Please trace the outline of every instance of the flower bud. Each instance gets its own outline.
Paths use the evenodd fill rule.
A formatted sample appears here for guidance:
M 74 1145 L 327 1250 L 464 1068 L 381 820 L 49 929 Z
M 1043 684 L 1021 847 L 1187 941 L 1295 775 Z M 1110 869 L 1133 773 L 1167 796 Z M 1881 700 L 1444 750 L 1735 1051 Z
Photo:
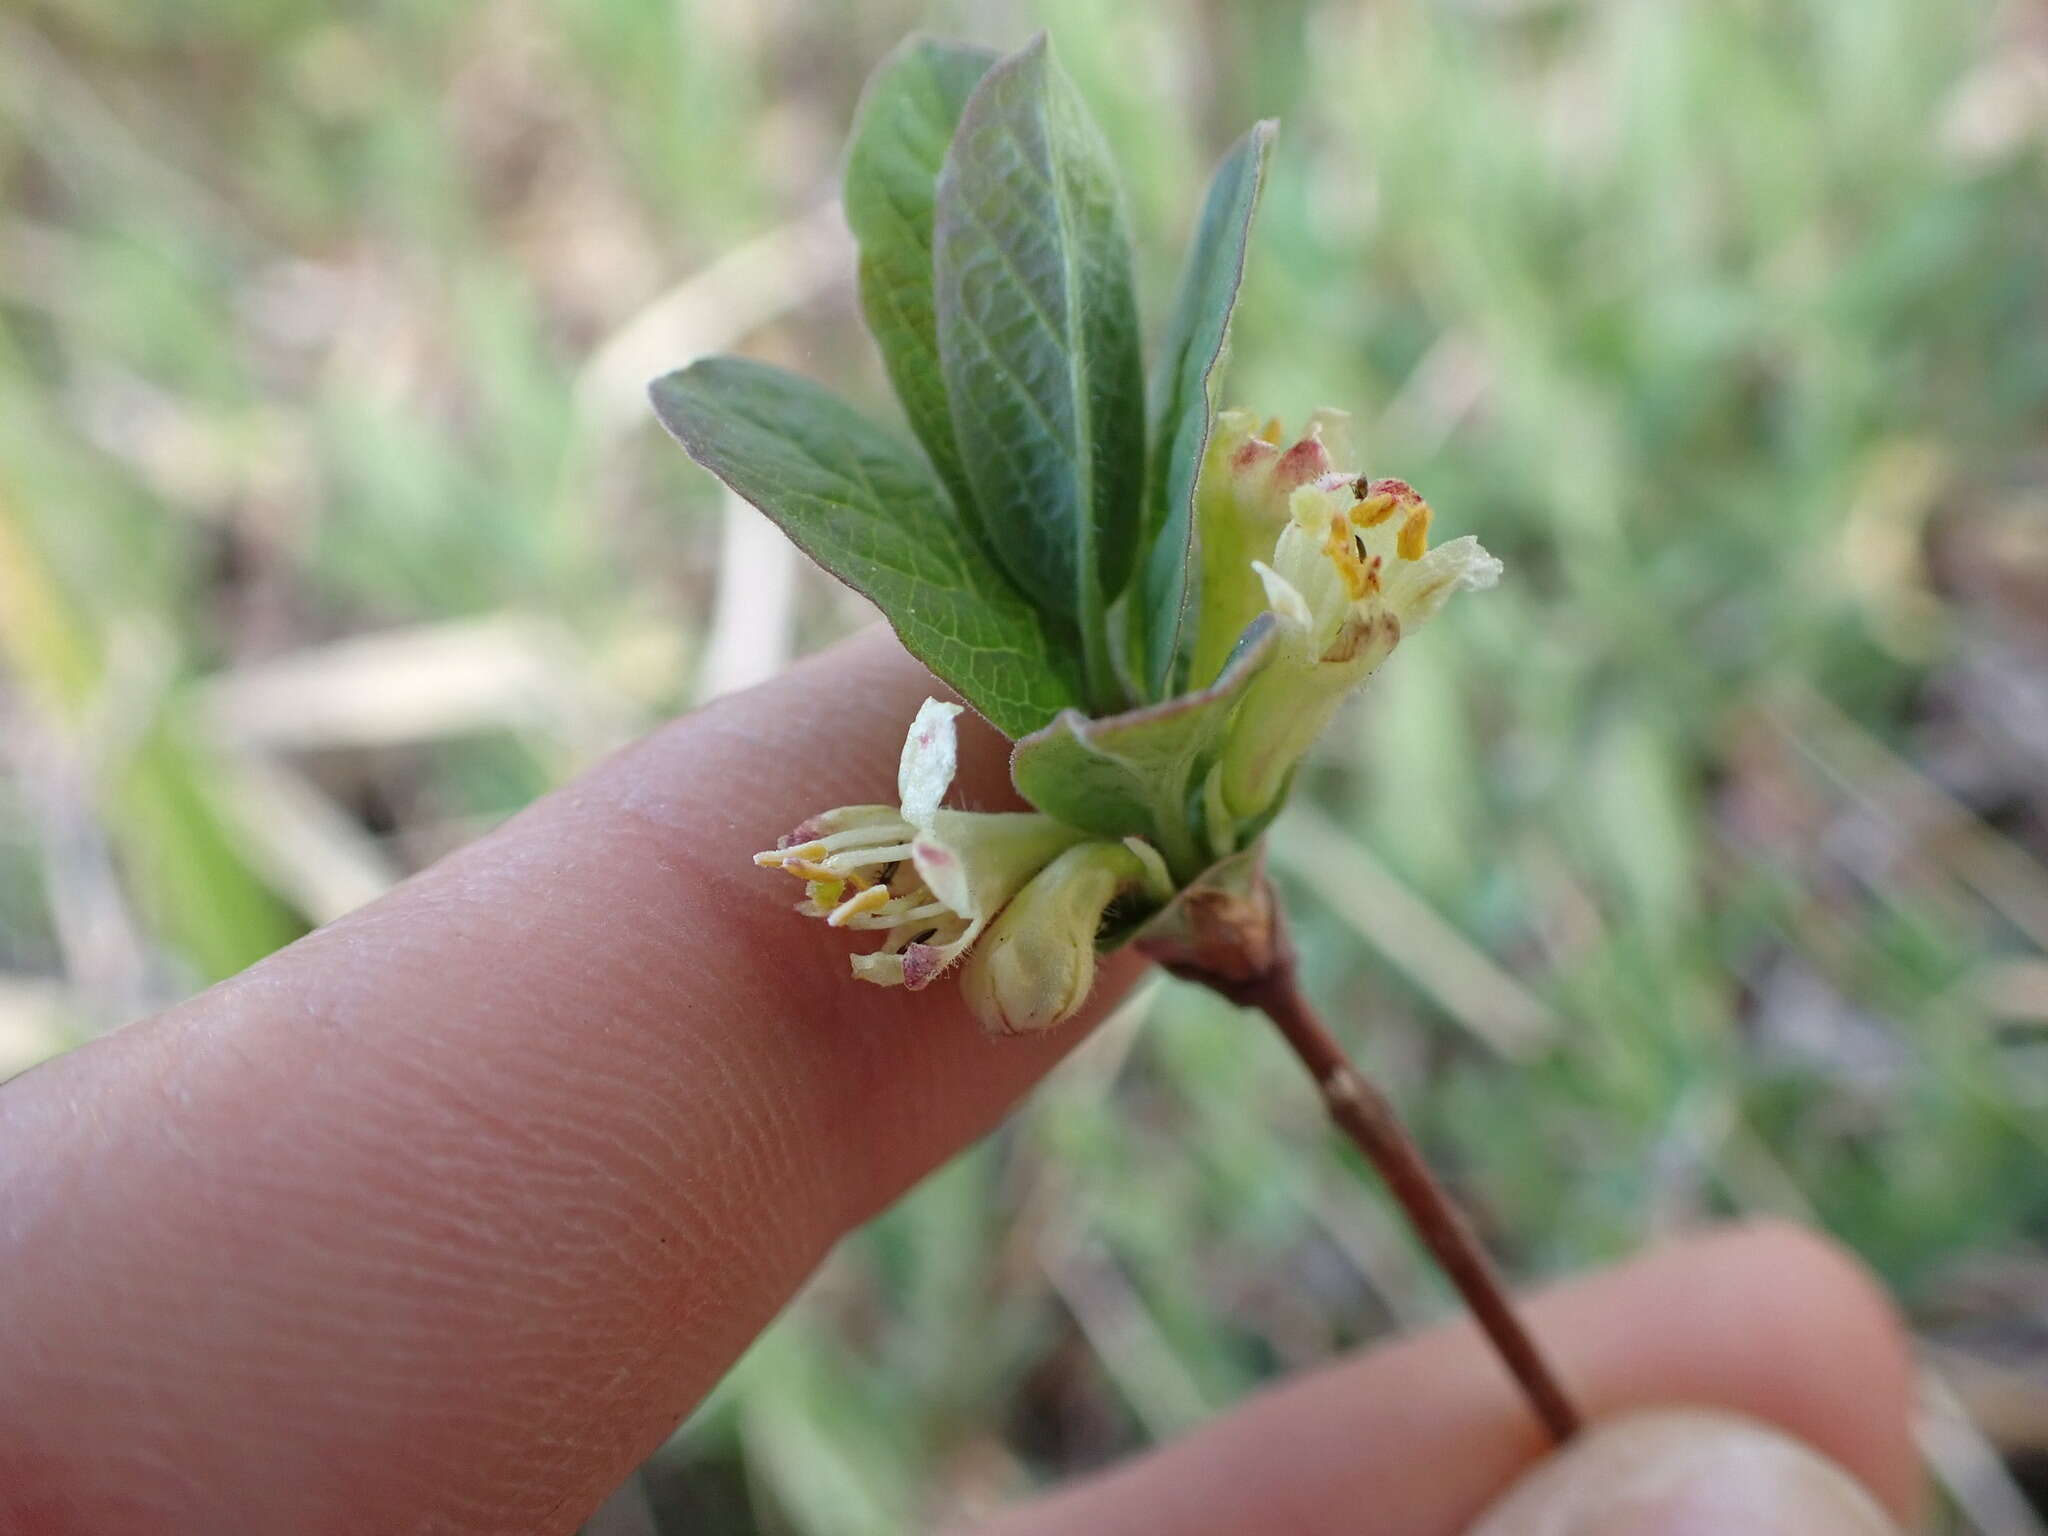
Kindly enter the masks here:
M 1277 419 L 1260 427 L 1251 413 L 1233 410 L 1220 412 L 1206 452 L 1196 490 L 1197 590 L 1193 599 L 1197 626 L 1188 681 L 1197 688 L 1212 683 L 1246 627 L 1267 605 L 1251 562 L 1269 558 L 1280 534 L 1287 525 L 1291 492 L 1331 473 L 1333 448 L 1342 454 L 1349 435 L 1344 413 L 1326 409 L 1315 412 L 1301 436 L 1289 444 Z
M 1046 1029 L 1075 1013 L 1092 990 L 1096 964 L 1096 939 L 1107 907 L 1118 894 L 1146 880 L 1145 864 L 1132 849 L 1120 843 L 1088 842 L 1068 849 L 1035 876 L 998 916 L 971 954 L 961 983 L 970 1008 L 987 1032 L 1016 1035 Z

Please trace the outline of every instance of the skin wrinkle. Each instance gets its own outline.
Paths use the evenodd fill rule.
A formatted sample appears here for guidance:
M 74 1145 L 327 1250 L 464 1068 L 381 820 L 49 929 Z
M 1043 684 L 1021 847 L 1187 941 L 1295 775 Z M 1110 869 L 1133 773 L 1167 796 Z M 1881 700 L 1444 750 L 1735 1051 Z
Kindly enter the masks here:
M 943 986 L 916 997 L 861 987 L 846 975 L 846 948 L 789 912 L 789 889 L 745 860 L 802 817 L 839 802 L 890 799 L 904 724 L 933 684 L 888 641 L 871 636 L 765 689 L 659 734 L 394 893 L 186 1006 L 22 1077 L 0 1094 L 0 1189 L 11 1252 L 34 1251 L 0 1317 L 0 1532 L 41 1486 L 79 1494 L 77 1528 L 105 1527 L 148 1502 L 154 1521 L 215 1529 L 561 1530 L 582 1516 L 712 1382 L 842 1232 L 984 1127 L 1077 1037 L 984 1043 Z M 962 788 L 999 799 L 1005 745 L 983 727 L 964 731 Z M 130 1445 L 189 1474 L 146 1495 L 124 1487 Z M 151 1327 L 136 1330 L 121 1297 L 146 1301 Z
M 551 1340 L 543 1338 L 531 1352 L 537 1362 L 531 1370 L 514 1373 L 523 1381 L 543 1383 L 554 1368 L 549 1361 L 554 1358 L 555 1346 Z M 502 1430 L 513 1430 L 518 1427 L 519 1417 L 517 1411 L 487 1416 L 477 1422 L 477 1432 L 480 1436 L 494 1434 Z M 381 1379 L 371 1384 L 369 1392 L 357 1394 L 368 1397 L 372 1402 L 385 1395 Z M 567 1275 L 557 1275 L 557 1284 L 565 1290 L 573 1288 L 573 1278 Z M 506 1354 L 519 1355 L 529 1353 L 528 1349 L 507 1349 Z M 507 1290 L 516 1298 L 517 1286 L 508 1286 Z M 357 1379 L 362 1376 L 359 1361 L 356 1368 Z M 515 1393 L 515 1397 L 525 1394 Z
M 567 1067 L 578 1055 L 571 1045 L 577 1034 L 566 1027 L 557 1035 L 543 1034 L 535 1055 L 550 1062 L 562 1076 L 561 1101 L 573 1103 L 589 1102 L 609 1104 L 621 1122 L 638 1121 L 612 1136 L 611 1145 L 643 1166 L 650 1175 L 655 1172 L 652 1154 L 642 1156 L 634 1147 L 632 1134 L 660 1120 L 657 1111 L 631 1115 L 620 1107 L 632 1102 L 631 1097 L 608 1092 L 613 1083 L 601 1077 L 593 1079 L 595 1092 L 573 1081 Z M 707 1100 L 719 1112 L 720 1120 L 744 1121 L 749 1102 L 722 1066 L 718 1076 L 724 1080 L 725 1091 L 706 1094 Z M 576 1137 L 565 1134 L 563 1128 L 541 1120 L 530 1130 L 510 1129 L 513 1141 L 531 1140 L 553 1153 L 574 1149 Z M 466 1060 L 441 1077 L 451 1099 L 460 1104 L 465 1097 L 459 1085 L 464 1079 L 478 1076 L 475 1070 Z M 595 963 L 578 953 L 559 965 L 550 957 L 547 966 L 568 978 L 589 975 Z M 684 1074 L 693 1078 L 708 1078 L 702 1063 L 722 1061 L 716 1048 L 707 1046 L 700 1056 L 683 1065 Z M 611 981 L 627 980 L 620 994 L 627 999 L 656 995 L 653 991 L 632 984 L 638 977 L 612 975 Z M 480 893 L 465 888 L 449 905 L 474 904 L 491 899 L 488 881 Z M 558 862 L 541 857 L 519 861 L 520 875 L 530 879 L 535 871 L 526 867 L 529 863 L 550 871 Z M 525 925 L 536 930 L 565 919 L 559 902 L 548 911 L 547 922 Z M 724 1139 L 739 1146 L 749 1144 L 747 1128 L 742 1122 Z M 732 1264 L 741 1255 L 728 1251 L 706 1255 L 713 1264 Z M 488 1104 L 494 1089 L 466 1094 L 468 1101 Z M 696 1206 L 686 1182 L 677 1192 L 687 1205 Z M 558 1051 L 549 1053 L 545 1041 L 558 1038 L 563 1044 Z M 615 1080 L 632 1088 L 633 1074 Z M 631 1010 L 637 1015 L 646 1015 L 650 1010 L 644 1008 Z M 592 808 L 587 803 L 577 808 L 587 814 Z M 592 1158 L 593 1165 L 602 1165 L 603 1158 Z
M 776 1113 L 777 1095 L 761 1093 L 733 1068 L 731 1052 L 721 1049 L 714 1035 L 685 1035 L 683 1075 L 707 1086 L 705 1097 L 723 1134 L 711 1139 L 712 1156 L 698 1159 L 688 1174 L 668 1188 L 701 1220 L 708 1213 L 695 1194 L 697 1183 L 727 1183 L 747 1201 L 781 1217 L 781 1203 L 767 1204 L 767 1197 L 787 1179 L 794 1165 L 795 1131 L 787 1115 Z M 620 1134 L 621 1150 L 640 1161 L 651 1176 L 643 1183 L 650 1190 L 664 1189 L 655 1160 L 655 1148 L 679 1164 L 682 1149 L 666 1131 L 658 1100 L 645 1110 L 619 1114 L 620 1123 L 633 1122 Z M 771 1247 L 808 1266 L 819 1252 L 803 1247 L 782 1219 L 774 1219 L 769 1227 L 752 1226 L 743 1239 L 753 1244 L 767 1238 Z M 647 1075 L 637 1062 L 634 1071 L 620 1077 L 626 1093 L 612 1094 L 606 1084 L 590 1101 L 619 1105 L 634 1103 Z M 660 1221 L 660 1202 L 655 1200 L 644 1214 L 651 1220 Z M 721 1159 L 718 1148 L 735 1149 Z M 629 1136 L 638 1146 L 625 1145 Z
M 730 1047 L 722 1046 L 716 1036 L 706 1034 L 695 1044 L 692 1070 L 704 1080 L 719 1085 L 708 1097 L 710 1104 L 746 1136 L 717 1139 L 700 1166 L 719 1179 L 733 1181 L 752 1206 L 778 1219 L 787 1206 L 769 1197 L 805 1172 L 800 1151 L 804 1139 L 797 1105 L 771 1081 L 755 1081 Z M 763 1235 L 809 1262 L 817 1255 L 805 1251 L 803 1242 L 782 1220 L 775 1220 Z M 748 984 L 745 1018 L 771 1018 L 777 1012 L 775 999 Z M 831 996 L 831 985 L 846 986 L 845 978 L 818 976 L 819 995 Z M 748 1148 L 746 1157 L 730 1152 L 721 1159 L 720 1148 Z M 820 1091 L 829 1096 L 829 1084 Z

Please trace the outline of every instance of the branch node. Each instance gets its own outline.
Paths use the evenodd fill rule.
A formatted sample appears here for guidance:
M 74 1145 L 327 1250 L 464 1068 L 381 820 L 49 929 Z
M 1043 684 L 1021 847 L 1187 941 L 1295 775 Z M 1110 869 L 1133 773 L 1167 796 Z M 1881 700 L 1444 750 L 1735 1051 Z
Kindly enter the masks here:
M 1363 1110 L 1367 1105 L 1369 1090 L 1356 1072 L 1348 1067 L 1340 1067 L 1323 1079 L 1321 1086 L 1323 1096 L 1334 1112 Z

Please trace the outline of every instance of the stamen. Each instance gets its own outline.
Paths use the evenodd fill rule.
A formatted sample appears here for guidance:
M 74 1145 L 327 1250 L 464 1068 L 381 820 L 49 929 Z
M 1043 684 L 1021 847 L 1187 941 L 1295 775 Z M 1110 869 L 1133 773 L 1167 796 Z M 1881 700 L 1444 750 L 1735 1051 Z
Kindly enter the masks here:
M 782 866 L 785 872 L 811 882 L 836 884 L 845 880 L 847 875 L 820 863 L 798 858 L 790 858 L 783 861 Z
M 837 871 L 842 871 L 874 865 L 893 865 L 911 854 L 912 846 L 908 841 L 879 847 L 850 849 L 830 855 L 820 863 L 823 867 Z
M 1349 512 L 1351 522 L 1362 529 L 1375 527 L 1391 518 L 1398 508 L 1397 499 L 1383 491 L 1361 499 Z
M 765 867 L 780 867 L 792 859 L 815 859 L 822 856 L 826 850 L 825 842 L 811 841 L 797 846 L 764 851 L 753 855 L 753 860 L 757 865 Z
M 1417 507 L 1402 526 L 1397 541 L 1397 551 L 1401 558 L 1411 561 L 1420 560 L 1427 551 L 1427 535 L 1431 519 L 1431 509 L 1426 502 Z
M 941 903 L 928 903 L 905 910 L 893 910 L 901 903 L 899 898 L 885 904 L 873 913 L 855 914 L 837 925 L 862 930 L 892 929 L 910 923 L 928 924 L 932 919 L 946 916 L 951 911 Z
M 891 898 L 886 886 L 874 885 L 849 898 L 833 909 L 826 919 L 828 926 L 841 927 L 856 917 L 874 912 L 887 905 Z
M 889 841 L 900 841 L 914 830 L 907 821 L 892 820 L 873 824 L 852 827 L 826 837 L 797 851 L 804 852 L 811 848 L 827 851 L 836 851 L 853 846 Z
M 1372 588 L 1371 572 L 1365 561 L 1363 544 L 1341 519 L 1332 519 L 1324 545 L 1325 553 L 1335 567 L 1352 602 L 1362 600 Z

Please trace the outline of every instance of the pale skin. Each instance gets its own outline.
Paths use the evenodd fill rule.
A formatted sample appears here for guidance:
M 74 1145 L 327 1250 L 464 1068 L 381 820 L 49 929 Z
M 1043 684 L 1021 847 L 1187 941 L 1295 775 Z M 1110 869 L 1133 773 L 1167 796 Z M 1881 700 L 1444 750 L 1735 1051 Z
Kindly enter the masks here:
M 748 855 L 821 807 L 886 797 L 905 725 L 933 682 L 884 636 L 868 635 L 656 733 L 377 902 L 188 1002 L 0 1086 L 0 1531 L 571 1531 L 701 1398 L 838 1239 L 1000 1118 L 1138 972 L 1129 958 L 1110 962 L 1088 1016 L 1040 1038 L 985 1040 L 944 981 L 917 995 L 857 985 L 845 972 L 844 940 L 790 913 L 788 882 L 752 867 Z M 1901 1521 L 1916 1499 L 1908 1358 L 1892 1308 L 1856 1262 L 1816 1236 L 1768 1225 L 1695 1238 L 1539 1296 L 1529 1315 L 1571 1389 L 1595 1421 L 1664 1403 L 1727 1409 L 1775 1427 L 1838 1467 Z M 1543 1455 L 1542 1439 L 1499 1368 L 1468 1329 L 1450 1325 L 1292 1381 L 1133 1466 L 1003 1514 L 992 1529 L 1025 1533 L 1458 1533 Z M 959 804 L 1009 806 L 1001 739 L 963 719 Z

